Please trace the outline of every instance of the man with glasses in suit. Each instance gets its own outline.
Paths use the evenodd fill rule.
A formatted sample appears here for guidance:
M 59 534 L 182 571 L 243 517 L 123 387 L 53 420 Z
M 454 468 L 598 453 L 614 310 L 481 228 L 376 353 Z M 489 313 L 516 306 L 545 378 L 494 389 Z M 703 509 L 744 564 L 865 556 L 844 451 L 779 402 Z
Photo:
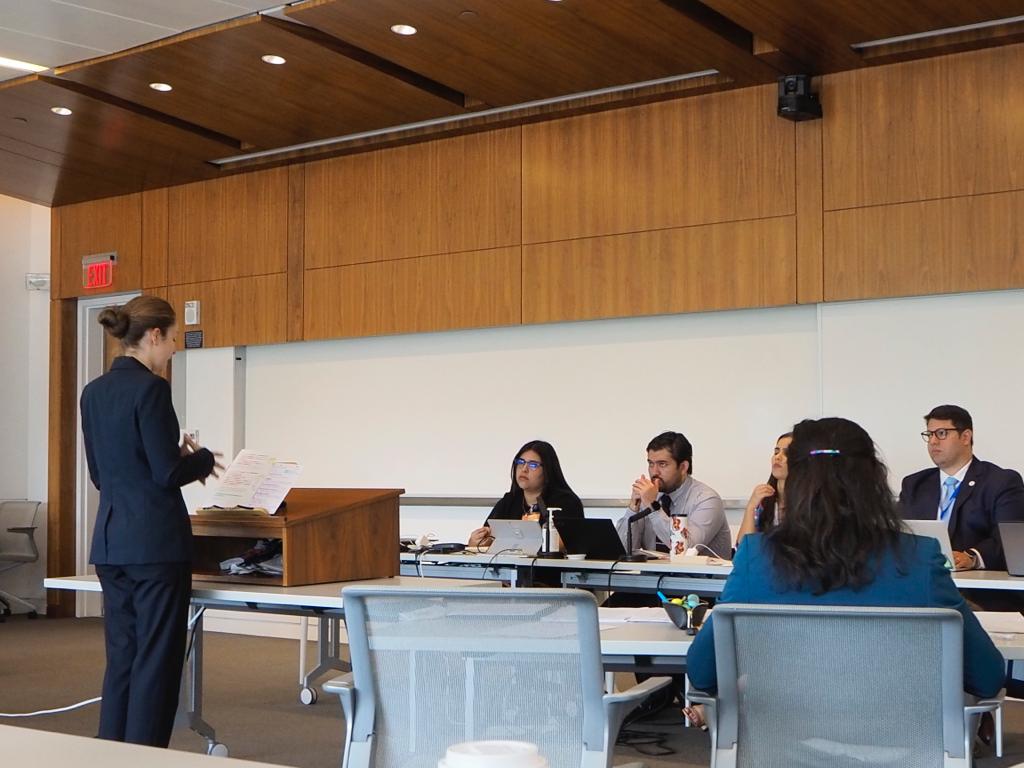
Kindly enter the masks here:
M 1024 520 L 1024 484 L 1019 473 L 979 459 L 973 455 L 973 421 L 967 410 L 955 405 L 939 405 L 925 415 L 926 429 L 921 433 L 934 466 L 903 478 L 900 501 L 904 519 L 926 519 L 947 521 L 956 570 L 980 569 L 1005 570 L 1006 565 L 998 529 L 998 522 Z

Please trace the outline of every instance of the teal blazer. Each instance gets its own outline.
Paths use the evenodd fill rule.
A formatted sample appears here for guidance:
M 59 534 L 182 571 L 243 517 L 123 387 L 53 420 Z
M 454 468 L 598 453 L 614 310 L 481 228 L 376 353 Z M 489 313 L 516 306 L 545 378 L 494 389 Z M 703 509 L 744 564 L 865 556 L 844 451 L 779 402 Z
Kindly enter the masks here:
M 893 550 L 887 550 L 877 568 L 874 580 L 860 589 L 842 588 L 816 596 L 808 590 L 791 588 L 780 582 L 762 533 L 744 536 L 733 562 L 733 570 L 726 583 L 718 603 L 733 603 L 902 607 L 933 607 L 954 608 L 963 616 L 964 690 L 980 697 L 994 696 L 1003 686 L 1005 677 L 1004 659 L 956 589 L 936 539 L 901 533 L 898 547 L 901 557 L 899 563 Z M 687 656 L 688 676 L 693 687 L 713 694 L 717 689 L 713 613 L 697 635 Z

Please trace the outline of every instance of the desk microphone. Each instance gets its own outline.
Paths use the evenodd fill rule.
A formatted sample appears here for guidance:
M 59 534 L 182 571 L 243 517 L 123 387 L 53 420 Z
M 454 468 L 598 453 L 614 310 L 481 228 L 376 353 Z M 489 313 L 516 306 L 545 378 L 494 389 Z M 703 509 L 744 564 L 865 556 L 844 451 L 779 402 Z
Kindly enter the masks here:
M 632 524 L 648 516 L 654 511 L 653 507 L 648 507 L 634 513 L 627 518 L 627 538 L 626 544 L 627 554 L 620 559 L 625 562 L 646 562 L 649 558 L 641 553 L 635 553 L 633 547 Z

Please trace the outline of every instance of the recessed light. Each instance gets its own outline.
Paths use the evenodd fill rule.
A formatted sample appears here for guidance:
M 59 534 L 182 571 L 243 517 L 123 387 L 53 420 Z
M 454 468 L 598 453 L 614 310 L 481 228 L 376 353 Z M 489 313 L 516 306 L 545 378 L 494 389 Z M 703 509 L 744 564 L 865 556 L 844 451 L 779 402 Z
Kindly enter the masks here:
M 273 65 L 282 65 L 286 63 L 286 59 L 284 57 L 277 55 L 268 54 L 261 57 L 263 62 Z
M 46 71 L 48 67 L 33 64 L 26 62 L 0 56 L 0 67 L 35 73 Z
M 403 24 L 395 24 L 390 27 L 391 31 L 396 34 L 406 36 L 416 35 L 417 29 L 411 25 Z
M 170 84 L 158 82 L 149 83 L 149 87 L 154 90 L 161 92 L 168 92 L 174 90 Z
M 58 115 L 63 116 L 69 116 L 73 114 L 72 110 L 68 108 L 61 106 L 51 107 L 51 112 Z

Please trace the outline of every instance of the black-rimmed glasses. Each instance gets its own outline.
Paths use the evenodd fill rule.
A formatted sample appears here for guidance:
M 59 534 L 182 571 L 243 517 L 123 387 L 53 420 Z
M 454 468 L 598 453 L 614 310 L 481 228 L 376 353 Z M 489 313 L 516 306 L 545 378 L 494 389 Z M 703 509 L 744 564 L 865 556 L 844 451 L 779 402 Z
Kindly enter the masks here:
M 932 436 L 936 437 L 938 440 L 942 441 L 946 439 L 951 432 L 961 432 L 962 430 L 955 428 L 940 428 L 935 430 L 926 430 L 921 433 L 922 438 L 925 442 L 929 442 Z

